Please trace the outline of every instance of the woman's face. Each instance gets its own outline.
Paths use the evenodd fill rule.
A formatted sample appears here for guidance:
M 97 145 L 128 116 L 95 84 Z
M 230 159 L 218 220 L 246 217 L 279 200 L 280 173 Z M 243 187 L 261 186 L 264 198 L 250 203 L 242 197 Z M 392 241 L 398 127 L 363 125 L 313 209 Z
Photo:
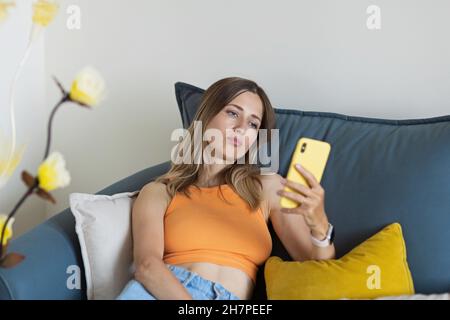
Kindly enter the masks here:
M 256 141 L 261 122 L 263 115 L 263 105 L 261 99 L 257 94 L 247 91 L 245 91 L 233 99 L 230 103 L 223 107 L 221 111 L 211 120 L 206 129 L 217 129 L 218 139 L 214 131 L 210 131 L 209 136 L 213 136 L 214 138 L 207 137 L 207 140 L 211 141 L 208 147 L 212 149 L 208 152 L 216 158 L 234 162 L 235 160 L 244 156 L 252 144 Z

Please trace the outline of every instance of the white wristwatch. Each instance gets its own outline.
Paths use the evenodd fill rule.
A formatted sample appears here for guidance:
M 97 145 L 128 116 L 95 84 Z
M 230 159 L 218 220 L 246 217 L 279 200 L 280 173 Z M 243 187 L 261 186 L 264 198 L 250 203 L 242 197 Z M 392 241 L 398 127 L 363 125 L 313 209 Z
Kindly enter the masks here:
M 333 227 L 330 222 L 328 225 L 328 229 L 326 237 L 322 240 L 318 240 L 318 239 L 311 235 L 311 239 L 313 244 L 318 247 L 326 247 L 332 244 L 334 239 L 334 227 Z

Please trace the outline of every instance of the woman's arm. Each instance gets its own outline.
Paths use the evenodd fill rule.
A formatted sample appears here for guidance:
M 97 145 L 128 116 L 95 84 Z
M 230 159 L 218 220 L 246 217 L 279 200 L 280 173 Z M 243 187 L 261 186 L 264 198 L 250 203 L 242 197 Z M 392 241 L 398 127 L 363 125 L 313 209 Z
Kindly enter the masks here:
M 284 183 L 284 178 L 277 174 L 265 177 L 265 197 L 269 198 L 270 206 L 270 217 L 274 230 L 288 252 L 292 259 L 297 261 L 333 259 L 335 256 L 335 248 L 333 244 L 324 248 L 315 246 L 311 239 L 311 235 L 320 240 L 325 238 L 328 228 L 328 220 L 324 208 L 324 192 L 320 184 L 312 182 L 313 187 L 307 187 L 290 181 Z M 285 196 L 297 202 L 302 202 L 301 206 L 291 209 L 282 208 L 280 204 L 281 196 Z M 307 180 L 311 179 L 312 174 L 305 170 L 300 170 Z M 286 185 L 297 192 L 287 192 L 282 191 Z
M 160 183 L 152 182 L 143 187 L 134 203 L 132 213 L 133 253 L 136 270 L 134 275 L 136 280 L 140 282 L 152 295 L 159 300 L 192 300 L 193 298 L 181 283 L 166 266 L 163 260 L 164 246 L 164 216 L 168 203 L 168 196 L 164 184 Z
M 287 208 L 281 208 L 280 211 L 285 214 L 294 214 L 303 216 L 305 222 L 310 230 L 310 234 L 315 238 L 322 241 L 326 237 L 329 225 L 328 219 L 324 207 L 325 191 L 316 179 L 313 174 L 298 164 L 295 168 L 300 172 L 307 182 L 309 186 L 305 186 L 301 184 L 282 178 L 281 184 L 290 188 L 295 192 L 287 192 L 283 190 L 279 190 L 276 194 L 287 197 L 301 204 L 300 206 L 291 209 Z M 334 243 L 326 247 L 319 247 L 312 245 L 311 255 L 313 259 L 318 260 L 327 259 L 331 259 L 335 257 L 335 250 Z

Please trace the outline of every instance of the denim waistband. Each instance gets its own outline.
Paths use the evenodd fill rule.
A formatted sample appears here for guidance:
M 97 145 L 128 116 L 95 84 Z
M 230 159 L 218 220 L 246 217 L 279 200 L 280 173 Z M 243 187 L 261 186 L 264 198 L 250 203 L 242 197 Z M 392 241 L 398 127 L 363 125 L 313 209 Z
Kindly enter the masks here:
M 175 271 L 177 277 L 185 286 L 190 283 L 195 286 L 203 290 L 205 294 L 213 296 L 214 292 L 219 295 L 223 296 L 227 293 L 235 300 L 239 300 L 241 299 L 221 285 L 221 284 L 202 277 L 202 276 L 195 272 L 179 266 L 166 263 L 165 264 L 171 271 Z

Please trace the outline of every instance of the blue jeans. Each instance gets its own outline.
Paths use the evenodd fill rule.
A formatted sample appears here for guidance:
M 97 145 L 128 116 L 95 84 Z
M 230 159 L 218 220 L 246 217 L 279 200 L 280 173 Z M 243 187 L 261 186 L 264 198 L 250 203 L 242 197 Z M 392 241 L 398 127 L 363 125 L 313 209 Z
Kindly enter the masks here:
M 194 300 L 239 300 L 241 299 L 229 291 L 219 283 L 211 281 L 202 277 L 198 274 L 187 269 L 174 265 L 169 264 L 165 264 L 183 285 L 187 290 Z M 131 279 L 116 299 L 119 300 L 157 300 L 142 284 L 134 279 Z

